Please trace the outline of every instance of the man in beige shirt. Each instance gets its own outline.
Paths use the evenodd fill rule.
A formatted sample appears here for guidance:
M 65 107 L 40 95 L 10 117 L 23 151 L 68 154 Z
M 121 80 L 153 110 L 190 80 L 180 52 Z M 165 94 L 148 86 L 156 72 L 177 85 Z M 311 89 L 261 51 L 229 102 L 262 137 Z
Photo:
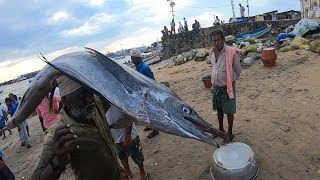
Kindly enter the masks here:
M 232 130 L 233 123 L 234 117 L 235 112 L 236 114 L 236 102 L 235 95 L 236 91 L 235 90 L 236 80 L 238 80 L 240 76 L 241 68 L 240 60 L 240 56 L 237 52 L 233 57 L 232 66 L 231 72 L 232 70 L 232 82 L 234 98 L 229 98 L 227 91 L 227 53 L 226 49 L 228 48 L 225 44 L 225 39 L 222 30 L 214 30 L 210 35 L 213 46 L 210 56 L 212 65 L 213 66 L 211 80 L 213 85 L 212 88 L 212 99 L 213 109 L 217 111 L 219 126 L 219 131 L 226 132 L 223 126 L 223 122 L 224 114 L 227 114 L 228 122 L 228 131 L 227 133 L 231 141 L 234 137 Z

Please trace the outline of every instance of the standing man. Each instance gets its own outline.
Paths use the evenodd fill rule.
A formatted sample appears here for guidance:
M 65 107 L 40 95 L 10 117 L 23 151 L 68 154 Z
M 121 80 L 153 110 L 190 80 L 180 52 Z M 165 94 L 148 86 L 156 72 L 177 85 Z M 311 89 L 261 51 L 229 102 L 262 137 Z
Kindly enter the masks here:
M 163 36 L 167 36 L 169 33 L 169 32 L 166 26 L 163 27 L 165 28 L 161 31 L 163 35 Z
M 220 25 L 220 20 L 218 16 L 216 16 L 214 23 L 214 25 Z
M 148 175 L 145 170 L 143 163 L 144 162 L 144 158 L 142 149 L 140 139 L 137 133 L 137 130 L 134 123 L 132 123 L 128 128 L 116 129 L 112 129 L 112 126 L 111 128 L 111 132 L 114 139 L 117 153 L 118 157 L 123 165 L 126 172 L 129 177 L 132 178 L 134 177 L 133 173 L 131 172 L 128 160 L 128 159 L 130 155 L 132 159 L 138 166 L 140 171 L 140 175 L 142 180 L 146 180 L 148 179 Z M 106 114 L 106 118 L 109 125 L 111 125 L 121 119 L 126 119 L 130 121 L 129 117 L 124 114 L 121 110 L 116 107 L 112 105 Z
M 20 101 L 18 99 L 17 95 L 16 95 L 12 93 L 9 94 L 9 99 L 10 99 L 12 103 L 13 101 L 13 104 L 17 107 L 19 105 Z M 29 128 L 28 124 L 29 125 L 28 119 L 27 118 L 24 122 L 27 132 L 28 137 L 30 137 Z
M 192 26 L 194 38 L 194 42 L 197 43 L 200 41 L 200 24 L 196 19 L 195 22 Z
M 179 23 L 178 32 L 181 33 L 183 33 L 184 32 L 184 28 L 182 24 L 181 23 L 180 21 Z
M 188 27 L 187 20 L 184 18 L 183 17 L 184 23 L 184 29 L 186 33 L 188 31 Z
M 21 143 L 21 146 L 29 148 L 31 148 L 31 145 L 29 143 L 29 138 L 26 127 L 26 122 L 24 121 L 18 126 L 18 130 Z M 13 117 L 14 114 L 17 109 L 18 105 L 18 102 L 13 99 L 14 100 L 10 100 L 12 99 L 13 96 L 12 95 L 8 95 L 12 98 L 7 98 L 5 100 L 6 105 L 7 105 L 10 116 Z
M 175 23 L 173 18 L 171 24 L 170 22 L 171 29 L 170 34 L 171 34 L 175 33 L 173 34 L 177 33 L 175 31 Z
M 4 128 L 5 126 L 5 121 L 3 117 L 3 113 L 1 109 L 0 111 L 0 130 Z M 6 137 L 5 132 L 5 130 L 1 133 L 0 131 L 0 137 L 3 132 L 3 137 L 4 135 L 3 139 L 7 138 Z M 13 133 L 12 132 L 10 129 L 5 129 L 9 131 L 9 135 Z
M 7 112 L 8 110 L 6 106 L 1 104 L 0 102 L 0 107 L 3 115 L 3 119 L 5 122 L 5 124 L 8 120 L 8 113 Z
M 153 73 L 147 64 L 142 60 L 142 56 L 141 52 L 137 49 L 132 49 L 129 54 L 130 54 L 132 62 L 135 64 L 136 68 L 137 71 L 142 74 L 154 80 L 155 80 Z M 152 132 L 146 137 L 151 138 L 152 138 L 159 134 L 159 131 L 150 129 L 151 128 L 145 128 L 144 131 L 152 130 Z
M 219 125 L 219 130 L 225 133 L 223 125 L 224 114 L 227 114 L 228 124 L 228 130 L 227 134 L 229 139 L 232 140 L 234 137 L 232 130 L 234 118 L 234 114 L 236 113 L 236 81 L 239 80 L 240 75 L 241 71 L 240 56 L 238 52 L 233 48 L 225 45 L 225 40 L 223 32 L 220 30 L 213 30 L 210 35 L 213 46 L 210 56 L 211 61 L 213 66 L 211 80 L 213 85 L 212 88 L 212 98 L 213 110 L 217 110 L 218 119 Z
M 242 18 L 246 17 L 245 16 L 245 8 L 240 4 L 239 3 L 240 9 L 240 13 Z
M 39 162 L 32 175 L 31 179 L 39 180 L 58 179 L 65 170 L 67 164 L 71 164 L 71 166 L 76 178 L 80 180 L 87 179 L 102 179 L 119 180 L 121 171 L 115 151 L 114 146 L 114 142 L 108 125 L 105 119 L 105 115 L 110 106 L 109 102 L 102 102 L 100 98 L 89 92 L 79 84 L 66 77 L 61 77 L 57 80 L 61 91 L 61 95 L 64 106 L 61 120 L 57 122 L 48 130 L 43 147 Z

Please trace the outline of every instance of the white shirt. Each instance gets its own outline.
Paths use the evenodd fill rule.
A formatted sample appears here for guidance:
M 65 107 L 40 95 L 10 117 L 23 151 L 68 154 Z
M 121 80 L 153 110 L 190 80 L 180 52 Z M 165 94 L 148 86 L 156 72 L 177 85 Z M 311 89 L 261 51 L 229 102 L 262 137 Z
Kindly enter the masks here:
M 110 125 L 116 122 L 117 121 L 124 115 L 122 111 L 116 107 L 115 106 L 111 106 L 106 114 L 106 118 L 109 125 Z M 114 139 L 115 143 L 119 143 L 124 142 L 126 128 L 119 129 L 115 129 L 111 128 L 111 132 Z M 131 136 L 131 140 L 135 139 L 137 136 L 137 131 L 135 126 L 133 122 L 132 127 Z
M 60 89 L 57 87 L 56 86 L 54 93 L 54 95 L 60 96 Z

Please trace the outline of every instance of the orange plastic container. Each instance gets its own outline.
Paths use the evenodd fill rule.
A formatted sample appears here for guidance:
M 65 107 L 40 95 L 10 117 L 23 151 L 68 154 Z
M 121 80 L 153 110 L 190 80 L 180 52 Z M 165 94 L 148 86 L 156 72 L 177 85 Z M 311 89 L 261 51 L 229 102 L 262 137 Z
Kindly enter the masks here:
M 211 88 L 212 85 L 211 80 L 211 76 L 206 76 L 202 78 L 202 80 L 206 88 Z
M 264 48 L 262 52 L 262 60 L 265 67 L 271 67 L 275 66 L 276 58 L 277 60 L 277 55 L 274 48 Z

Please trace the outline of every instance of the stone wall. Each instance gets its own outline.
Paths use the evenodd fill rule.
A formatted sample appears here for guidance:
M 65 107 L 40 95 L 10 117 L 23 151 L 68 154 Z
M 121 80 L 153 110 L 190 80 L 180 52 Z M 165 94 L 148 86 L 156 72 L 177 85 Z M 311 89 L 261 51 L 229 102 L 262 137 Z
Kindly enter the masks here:
M 284 29 L 290 25 L 295 24 L 300 20 L 297 20 L 291 20 L 269 21 L 261 21 L 241 23 L 237 23 L 225 24 L 213 27 L 204 28 L 199 30 L 199 36 L 196 36 L 197 32 L 193 31 L 190 31 L 183 33 L 174 34 L 162 37 L 162 43 L 163 47 L 162 54 L 163 58 L 168 58 L 179 54 L 183 52 L 188 51 L 194 48 L 207 47 L 211 46 L 209 35 L 212 30 L 218 28 L 222 29 L 226 35 L 238 35 L 246 33 L 260 28 L 265 27 L 269 24 L 273 25 L 270 35 L 276 36 Z

